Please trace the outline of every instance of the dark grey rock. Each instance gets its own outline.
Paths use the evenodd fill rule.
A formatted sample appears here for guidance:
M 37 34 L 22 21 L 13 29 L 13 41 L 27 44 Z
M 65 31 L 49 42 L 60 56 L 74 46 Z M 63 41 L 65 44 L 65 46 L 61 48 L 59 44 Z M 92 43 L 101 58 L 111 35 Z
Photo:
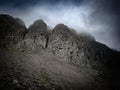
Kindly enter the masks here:
M 35 21 L 27 30 L 24 24 L 20 19 L 16 19 L 8 15 L 0 15 L 0 90 L 54 90 L 52 89 L 59 90 L 119 90 L 120 88 L 119 84 L 120 78 L 119 69 L 120 65 L 120 52 L 111 49 L 105 45 L 95 41 L 95 38 L 88 34 L 84 34 L 84 33 L 79 34 L 75 33 L 72 29 L 63 24 L 59 24 L 55 26 L 55 28 L 51 31 L 48 30 L 47 26 L 43 20 L 39 20 Z
M 53 33 L 49 36 L 48 47 L 49 52 L 52 53 L 58 57 L 63 61 L 71 63 L 77 66 L 84 66 L 89 67 L 91 66 L 87 56 L 86 57 L 86 52 L 88 52 L 84 49 L 87 48 L 87 43 L 88 45 L 89 46 L 92 41 L 93 41 L 95 40 L 91 37 L 93 36 L 80 34 L 79 37 L 77 34 L 76 36 L 74 32 L 73 34 L 73 31 L 63 24 L 59 24 L 57 25 L 56 25 L 52 32 Z
M 56 25 L 52 32 L 52 34 L 60 35 L 66 38 L 70 36 L 71 36 L 71 34 L 70 30 L 66 25 L 62 24 L 57 24 L 59 25 Z
M 25 26 L 25 24 L 21 19 L 17 18 L 14 19 L 20 24 L 20 25 Z
M 23 50 L 23 47 L 29 51 L 31 50 L 32 51 L 40 51 L 41 49 L 45 49 L 47 45 L 47 41 L 49 36 L 49 32 L 48 32 L 46 23 L 42 20 L 38 20 L 34 22 L 28 29 L 28 31 L 26 35 L 25 36 L 24 40 L 20 43 L 20 48 L 21 46 Z
M 0 15 L 0 47 L 7 47 L 15 44 L 22 40 L 26 31 L 26 27 L 25 26 L 20 24 L 17 20 L 12 17 L 8 15 Z

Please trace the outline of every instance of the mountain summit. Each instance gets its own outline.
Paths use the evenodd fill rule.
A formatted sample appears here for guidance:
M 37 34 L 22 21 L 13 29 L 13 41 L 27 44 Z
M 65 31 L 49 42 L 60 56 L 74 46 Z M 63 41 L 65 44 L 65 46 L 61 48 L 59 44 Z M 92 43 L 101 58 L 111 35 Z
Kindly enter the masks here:
M 120 65 L 120 52 L 111 49 L 105 45 L 96 41 L 94 37 L 88 34 L 77 34 L 71 29 L 65 25 L 63 24 L 59 24 L 55 26 L 53 30 L 49 30 L 47 24 L 42 20 L 41 19 L 36 21 L 27 29 L 24 24 L 22 20 L 11 17 L 13 16 L 5 15 L 0 15 L 0 90 L 56 90 L 119 90 L 120 88 L 119 84 L 120 78 L 119 69 Z

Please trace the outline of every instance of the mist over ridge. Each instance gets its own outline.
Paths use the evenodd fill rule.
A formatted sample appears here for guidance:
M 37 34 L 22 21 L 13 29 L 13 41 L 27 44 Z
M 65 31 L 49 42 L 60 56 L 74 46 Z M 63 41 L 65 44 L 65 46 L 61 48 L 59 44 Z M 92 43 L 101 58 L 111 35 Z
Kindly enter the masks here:
M 68 1 L 62 0 L 57 1 L 55 0 L 50 1 L 46 0 L 41 0 L 39 1 L 35 0 L 34 3 L 30 2 L 28 3 L 28 1 L 24 2 L 22 5 L 23 1 L 19 1 L 15 0 L 16 1 L 11 4 L 9 4 L 9 0 L 8 1 L 8 3 L 1 5 L 0 9 L 0 13 L 3 14 L 7 14 L 12 15 L 12 16 L 21 18 L 25 23 L 28 28 L 34 21 L 38 19 L 42 19 L 47 23 L 50 28 L 54 28 L 56 24 L 63 23 L 71 28 L 75 29 L 78 33 L 82 31 L 82 32 L 86 32 L 89 33 L 95 37 L 97 41 L 101 42 L 105 44 L 114 49 L 120 50 L 120 42 L 119 35 L 120 37 L 119 24 L 119 1 L 117 0 L 116 1 L 110 0 L 97 0 L 99 1 L 93 0 L 72 0 Z M 21 4 L 16 4 L 19 3 Z M 28 4 L 26 4 L 27 2 Z

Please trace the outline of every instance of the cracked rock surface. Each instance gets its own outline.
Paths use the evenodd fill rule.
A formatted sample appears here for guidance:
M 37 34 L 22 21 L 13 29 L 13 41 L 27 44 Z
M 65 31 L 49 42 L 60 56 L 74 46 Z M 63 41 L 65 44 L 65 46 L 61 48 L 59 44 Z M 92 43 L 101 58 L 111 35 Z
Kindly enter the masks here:
M 23 21 L 17 18 L 14 18 L 8 15 L 0 15 L 0 90 L 119 90 L 120 88 L 119 84 L 120 78 L 119 69 L 120 65 L 120 52 L 111 49 L 105 45 L 95 41 L 95 38 L 88 34 L 78 34 L 74 31 L 65 25 L 63 24 L 57 24 L 53 30 L 49 30 L 47 25 L 44 21 L 40 19 L 36 21 L 27 29 L 25 26 Z

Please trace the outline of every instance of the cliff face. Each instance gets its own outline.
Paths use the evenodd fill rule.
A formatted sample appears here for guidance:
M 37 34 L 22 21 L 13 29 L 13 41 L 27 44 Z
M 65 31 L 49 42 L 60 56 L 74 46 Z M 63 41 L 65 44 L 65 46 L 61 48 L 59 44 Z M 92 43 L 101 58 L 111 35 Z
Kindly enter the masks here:
M 20 19 L 16 19 L 10 16 L 6 15 L 0 15 L 0 71 L 0 89 L 8 90 L 14 90 L 18 89 L 23 90 L 40 90 L 38 89 L 45 90 L 78 90 L 82 89 L 83 90 L 112 90 L 119 89 L 119 79 L 120 81 L 119 74 L 120 52 L 115 51 L 100 43 L 95 41 L 94 37 L 93 37 L 88 34 L 79 34 L 79 35 L 73 32 L 70 28 L 63 24 L 59 24 L 55 26 L 55 27 L 52 31 L 47 29 L 48 28 L 46 24 L 43 20 L 39 20 L 35 21 L 27 30 L 24 24 Z
M 19 20 L 7 15 L 0 15 L 0 46 L 3 47 L 1 46 L 5 47 L 11 45 L 9 44 L 14 44 L 18 43 L 18 41 L 22 40 L 24 36 L 26 28 L 24 24 L 25 23 L 20 22 L 20 20 Z
M 46 48 L 48 36 L 49 32 L 47 30 L 47 26 L 43 20 L 38 20 L 34 22 L 33 25 L 32 25 L 28 28 L 28 32 L 26 33 L 25 38 L 22 40 L 23 41 L 18 44 L 20 45 L 19 48 L 21 48 L 22 50 L 26 50 L 31 52 L 32 51 L 40 51 L 41 49 L 45 49 Z

